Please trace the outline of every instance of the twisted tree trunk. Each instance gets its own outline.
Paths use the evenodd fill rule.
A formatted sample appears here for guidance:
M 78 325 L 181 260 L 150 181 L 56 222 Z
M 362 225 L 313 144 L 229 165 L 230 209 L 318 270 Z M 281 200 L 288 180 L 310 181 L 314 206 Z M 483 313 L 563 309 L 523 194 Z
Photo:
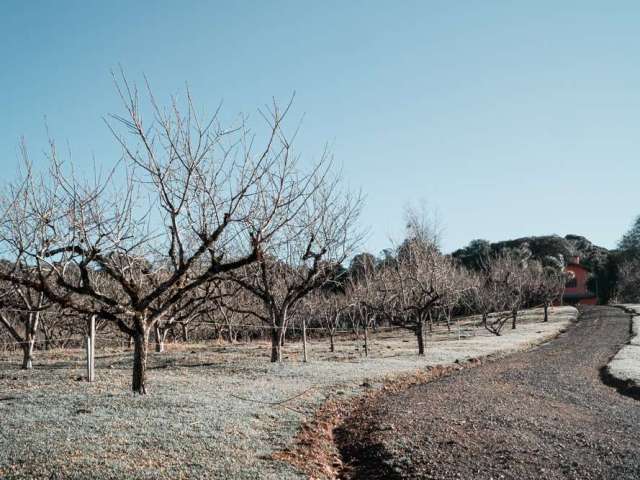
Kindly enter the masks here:
M 272 344 L 271 353 L 271 357 L 270 361 L 273 363 L 282 361 L 282 335 L 283 329 L 276 327 L 271 328 L 271 336 Z

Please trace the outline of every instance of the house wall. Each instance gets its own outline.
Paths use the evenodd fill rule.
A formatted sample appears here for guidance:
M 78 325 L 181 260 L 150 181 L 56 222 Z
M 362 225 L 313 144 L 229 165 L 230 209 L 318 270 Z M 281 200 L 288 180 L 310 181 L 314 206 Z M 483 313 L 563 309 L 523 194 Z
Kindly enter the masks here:
M 574 287 L 565 287 L 565 303 L 576 303 L 586 305 L 593 305 L 597 304 L 597 299 L 593 293 L 588 290 L 587 285 L 587 281 L 589 277 L 589 271 L 580 265 L 576 264 L 568 264 L 565 270 L 572 272 L 575 276 L 576 283 Z M 583 296 L 587 298 L 581 298 L 576 301 L 575 297 L 580 297 Z
M 587 294 L 588 292 L 587 287 L 588 271 L 584 268 L 578 265 L 567 265 L 566 270 L 571 272 L 575 275 L 576 283 L 576 287 L 565 287 L 565 294 Z

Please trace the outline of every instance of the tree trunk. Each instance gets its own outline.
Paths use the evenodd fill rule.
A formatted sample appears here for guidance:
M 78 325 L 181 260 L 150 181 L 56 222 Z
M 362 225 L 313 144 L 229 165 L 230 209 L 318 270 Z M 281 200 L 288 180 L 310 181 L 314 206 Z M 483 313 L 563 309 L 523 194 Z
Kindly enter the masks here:
M 26 342 L 22 344 L 23 352 L 23 358 L 22 369 L 28 370 L 32 369 L 33 352 L 34 348 L 35 340 L 34 338 L 27 338 Z
M 134 393 L 146 394 L 146 368 L 147 360 L 149 328 L 147 327 L 143 327 L 134 333 L 134 361 L 133 368 L 132 389 Z
M 182 325 L 181 323 L 182 330 L 182 334 L 184 342 L 187 343 L 189 340 L 188 334 L 188 330 L 187 325 L 183 323 Z
M 164 352 L 164 342 L 166 331 L 163 331 L 160 327 L 156 326 L 155 329 L 155 352 L 160 353 Z
M 512 313 L 512 329 L 516 329 L 517 315 L 517 310 L 513 310 Z
M 52 348 L 52 344 L 49 330 L 43 325 L 41 329 L 42 332 L 44 337 L 44 348 L 47 352 L 48 351 Z
M 229 343 L 233 344 L 235 341 L 237 335 L 234 335 L 233 327 L 232 326 L 230 322 L 228 325 L 228 335 Z
M 544 305 L 544 318 L 543 322 L 547 322 L 548 320 L 548 308 L 549 306 L 546 302 Z
M 275 327 L 271 329 L 272 346 L 271 353 L 271 362 L 273 363 L 282 361 L 282 340 L 281 336 L 282 329 Z
M 424 329 L 424 323 L 422 319 L 420 319 L 416 327 L 416 333 L 418 345 L 418 354 L 421 355 L 425 355 Z
M 330 333 L 330 352 L 332 353 L 336 352 L 335 351 L 334 334 L 332 330 Z

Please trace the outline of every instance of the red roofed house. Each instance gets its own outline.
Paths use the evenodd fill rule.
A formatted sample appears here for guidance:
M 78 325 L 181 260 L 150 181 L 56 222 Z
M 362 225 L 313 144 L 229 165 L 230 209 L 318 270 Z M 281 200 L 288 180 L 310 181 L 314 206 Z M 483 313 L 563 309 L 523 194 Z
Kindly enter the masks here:
M 576 305 L 593 305 L 597 304 L 597 296 L 587 288 L 587 282 L 590 275 L 590 270 L 585 266 L 580 263 L 580 257 L 572 257 L 565 268 L 566 272 L 573 272 L 573 277 L 566 282 L 565 291 L 563 297 L 563 304 Z

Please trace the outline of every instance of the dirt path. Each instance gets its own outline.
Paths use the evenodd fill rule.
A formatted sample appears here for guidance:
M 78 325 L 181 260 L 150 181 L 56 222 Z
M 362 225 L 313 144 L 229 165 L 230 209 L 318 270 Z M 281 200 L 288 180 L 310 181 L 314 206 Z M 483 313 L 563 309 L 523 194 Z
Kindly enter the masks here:
M 629 338 L 629 316 L 616 309 L 605 307 L 595 307 L 586 311 L 578 324 L 556 339 L 529 352 L 517 354 L 388 396 L 358 412 L 336 434 L 345 460 L 350 467 L 345 473 L 347 478 L 430 479 L 640 479 L 640 403 L 602 383 L 600 370 Z

